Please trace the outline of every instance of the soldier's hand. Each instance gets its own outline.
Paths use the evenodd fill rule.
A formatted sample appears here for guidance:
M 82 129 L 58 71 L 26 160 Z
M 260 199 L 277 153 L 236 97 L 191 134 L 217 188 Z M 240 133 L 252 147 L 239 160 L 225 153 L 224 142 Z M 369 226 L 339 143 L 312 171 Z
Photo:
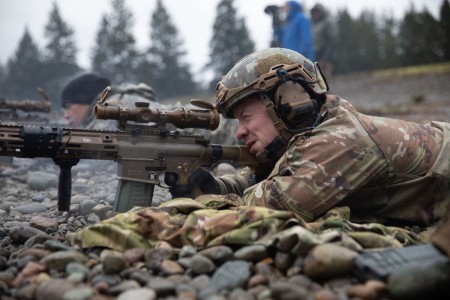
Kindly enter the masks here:
M 187 184 L 177 184 L 169 188 L 170 193 L 171 193 L 173 198 L 185 197 L 194 198 L 202 194 L 220 194 L 220 189 L 218 184 L 214 177 L 211 173 L 206 170 L 202 168 L 198 168 L 189 176 Z

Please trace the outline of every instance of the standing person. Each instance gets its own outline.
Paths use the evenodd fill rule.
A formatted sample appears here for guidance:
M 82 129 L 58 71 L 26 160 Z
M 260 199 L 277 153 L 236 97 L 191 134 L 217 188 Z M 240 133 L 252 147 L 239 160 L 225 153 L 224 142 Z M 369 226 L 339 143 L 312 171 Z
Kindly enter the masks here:
M 323 73 L 329 82 L 330 82 L 333 69 L 332 59 L 333 55 L 333 49 L 335 49 L 338 37 L 337 26 L 333 21 L 329 13 L 322 4 L 318 3 L 311 10 L 311 18 L 312 22 L 315 57 L 320 66 Z
M 450 123 L 432 122 L 425 125 L 401 120 L 371 116 L 360 113 L 347 101 L 336 95 L 328 94 L 328 87 L 320 68 L 302 55 L 289 49 L 269 48 L 249 55 L 239 61 L 217 85 L 217 108 L 224 117 L 238 119 L 238 127 L 235 136 L 246 144 L 250 150 L 263 164 L 255 170 L 247 168 L 239 174 L 216 177 L 201 169 L 196 170 L 189 179 L 187 186 L 174 186 L 170 192 L 178 197 L 191 194 L 195 187 L 206 193 L 227 195 L 232 193 L 240 196 L 234 200 L 238 205 L 261 206 L 298 213 L 308 222 L 322 216 L 329 210 L 337 206 L 348 206 L 351 211 L 351 220 L 394 224 L 413 224 L 427 226 L 439 221 L 450 209 Z
M 302 5 L 296 1 L 286 1 L 284 7 L 286 15 L 285 21 L 282 26 L 275 28 L 275 33 L 281 47 L 293 50 L 301 53 L 310 60 L 315 61 L 313 38 L 311 24 L 310 20 L 304 15 Z

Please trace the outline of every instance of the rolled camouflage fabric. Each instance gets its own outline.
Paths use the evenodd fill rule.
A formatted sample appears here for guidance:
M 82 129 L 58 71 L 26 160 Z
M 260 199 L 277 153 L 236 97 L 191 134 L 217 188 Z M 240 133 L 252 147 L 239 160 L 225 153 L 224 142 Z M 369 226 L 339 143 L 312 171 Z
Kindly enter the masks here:
M 260 207 L 238 206 L 239 198 L 235 195 L 231 194 L 226 196 L 210 195 L 202 195 L 195 200 L 188 198 L 179 198 L 168 201 L 155 208 L 137 208 L 125 213 L 121 213 L 100 223 L 89 226 L 77 232 L 69 234 L 67 238 L 73 243 L 83 248 L 94 247 L 105 247 L 121 251 L 136 247 L 147 249 L 154 247 L 157 242 L 163 241 L 167 242 L 175 248 L 181 248 L 187 245 L 200 249 L 218 245 L 236 245 L 241 246 L 255 244 L 262 244 L 279 248 L 298 255 L 306 252 L 314 246 L 322 243 L 337 242 L 349 248 L 357 250 L 370 247 L 400 247 L 404 245 L 415 244 L 425 242 L 417 234 L 401 228 L 384 226 L 380 224 L 360 225 L 354 224 L 345 218 L 335 218 L 328 220 L 322 220 L 309 224 L 293 212 Z

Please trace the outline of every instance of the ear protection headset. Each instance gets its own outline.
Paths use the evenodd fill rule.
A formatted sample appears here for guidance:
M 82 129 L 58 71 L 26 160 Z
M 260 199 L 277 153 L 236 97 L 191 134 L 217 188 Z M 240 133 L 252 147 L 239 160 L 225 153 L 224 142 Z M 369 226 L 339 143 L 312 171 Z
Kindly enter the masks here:
M 276 75 L 283 81 L 274 89 L 273 96 L 274 108 L 276 112 L 289 131 L 294 132 L 304 131 L 316 126 L 320 123 L 318 116 L 320 108 L 323 103 L 323 99 L 319 100 L 315 98 L 322 98 L 313 91 L 306 80 L 301 77 L 293 77 L 287 73 L 284 69 L 281 68 L 277 70 Z

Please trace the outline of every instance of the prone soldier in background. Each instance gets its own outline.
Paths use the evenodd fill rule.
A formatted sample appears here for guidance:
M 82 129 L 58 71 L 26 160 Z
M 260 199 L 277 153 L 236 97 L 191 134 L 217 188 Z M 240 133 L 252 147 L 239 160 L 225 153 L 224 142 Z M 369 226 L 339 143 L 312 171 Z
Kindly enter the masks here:
M 111 85 L 111 81 L 109 79 L 93 73 L 86 73 L 73 78 L 63 89 L 61 95 L 61 100 L 62 106 L 65 110 L 64 115 L 69 127 L 76 128 L 107 130 L 116 130 L 116 122 L 111 120 L 107 121 L 103 120 L 96 120 L 93 113 L 93 108 L 100 97 L 105 88 Z M 153 88 L 143 83 L 137 84 L 125 84 L 117 86 L 113 85 L 109 94 L 107 102 L 112 105 L 122 105 L 133 108 L 136 102 L 145 102 L 151 104 L 151 106 L 160 106 L 156 101 L 155 93 Z
M 68 127 L 99 130 L 120 130 L 117 120 L 100 120 L 94 117 L 94 108 L 97 103 L 102 97 L 103 91 L 112 84 L 109 79 L 93 73 L 87 73 L 78 76 L 71 80 L 64 88 L 61 94 L 62 105 L 65 109 L 64 118 L 68 121 Z M 112 106 L 121 106 L 129 108 L 133 108 L 137 102 L 144 103 L 148 103 L 152 108 L 163 109 L 171 108 L 156 101 L 156 97 L 153 88 L 148 85 L 143 83 L 137 84 L 123 84 L 118 86 L 112 85 L 107 97 L 105 99 L 105 104 Z M 234 132 L 237 124 L 236 120 L 227 120 L 220 124 L 218 129 L 213 132 L 203 129 L 192 129 L 188 128 L 184 130 L 190 134 L 197 135 L 203 135 L 212 141 L 212 143 L 219 143 L 229 145 L 237 145 L 236 141 L 230 133 Z M 89 169 L 102 170 L 107 170 L 114 174 L 117 165 L 110 161 L 88 161 L 83 163 L 89 165 Z M 154 196 L 152 204 L 156 205 L 170 198 L 171 195 L 166 193 L 166 191 L 157 186 L 155 190 Z M 230 173 L 234 172 L 234 169 L 229 167 L 226 172 Z M 128 198 L 118 200 L 124 202 L 129 202 Z M 80 168 L 84 165 L 82 162 L 76 167 Z M 170 124 L 166 124 L 171 128 L 176 129 Z M 128 203 L 131 208 L 135 203 Z M 142 188 L 135 184 L 134 188 Z M 117 205 L 123 205 L 123 202 Z
M 61 94 L 61 99 L 62 107 L 65 108 L 64 117 L 69 127 L 74 128 L 105 130 L 117 130 L 117 121 L 111 120 L 99 120 L 94 117 L 93 109 L 106 87 L 111 86 L 106 102 L 108 105 L 117 106 L 125 106 L 129 108 L 135 107 L 135 102 L 148 103 L 152 108 L 170 109 L 170 106 L 162 104 L 157 101 L 154 89 L 148 85 L 143 83 L 135 84 L 123 84 L 118 86 L 112 85 L 109 79 L 93 73 L 85 73 L 74 78 L 65 86 Z M 200 134 L 210 139 L 212 143 L 216 143 L 228 145 L 238 145 L 232 134 L 238 126 L 236 120 L 226 119 L 220 122 L 218 129 L 212 132 L 208 130 L 200 129 L 184 129 L 193 134 Z
M 94 113 L 94 108 L 98 100 L 101 99 L 103 91 L 109 86 L 111 86 L 106 102 L 108 105 L 117 106 L 125 106 L 130 108 L 134 107 L 136 102 L 142 102 L 147 103 L 152 107 L 160 108 L 164 106 L 156 102 L 156 97 L 153 88 L 144 83 L 134 84 L 111 85 L 111 81 L 107 78 L 93 73 L 84 73 L 74 78 L 66 84 L 61 93 L 61 100 L 62 106 L 65 110 L 64 115 L 68 127 L 77 128 L 99 130 L 111 130 L 115 131 L 119 130 L 117 120 L 100 120 L 95 118 Z M 94 161 L 90 160 L 81 162 L 75 167 L 81 170 L 105 171 L 111 174 L 116 174 L 117 164 L 112 161 Z M 152 204 L 157 205 L 167 199 L 166 193 L 163 189 L 156 187 Z M 126 203 L 131 207 L 138 204 L 132 202 L 132 200 L 122 198 L 117 205 L 125 205 L 122 203 Z M 138 189 L 143 188 L 144 184 L 135 183 L 134 188 Z

